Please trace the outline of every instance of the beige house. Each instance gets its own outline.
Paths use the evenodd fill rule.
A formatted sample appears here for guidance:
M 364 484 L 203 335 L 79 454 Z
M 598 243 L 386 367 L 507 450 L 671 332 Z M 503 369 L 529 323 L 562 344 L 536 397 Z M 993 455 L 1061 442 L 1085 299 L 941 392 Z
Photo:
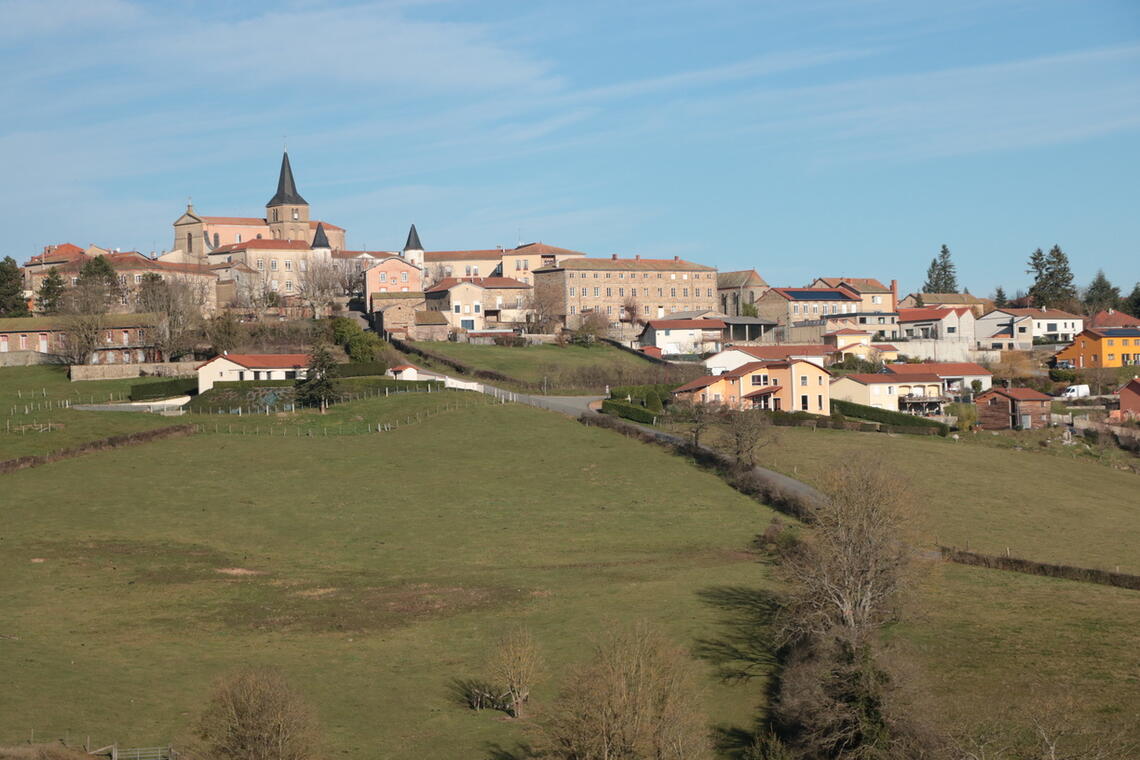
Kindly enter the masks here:
M 808 287 L 815 288 L 836 288 L 843 287 L 859 295 L 862 302 L 857 312 L 862 313 L 894 312 L 898 309 L 897 280 L 892 280 L 889 287 L 876 279 L 870 278 L 822 277 L 812 282 Z
M 531 286 L 515 279 L 500 277 L 472 278 L 456 278 L 448 277 L 425 290 L 428 310 L 445 314 L 452 330 L 478 331 L 511 327 L 525 323 Z
M 671 259 L 620 258 L 615 255 L 609 258 L 573 258 L 564 260 L 556 266 L 543 268 L 535 273 L 535 286 L 550 293 L 555 303 L 555 312 L 568 327 L 576 327 L 584 315 L 592 313 L 602 314 L 612 324 L 634 316 L 627 313 L 627 307 L 632 306 L 640 319 L 663 319 L 672 313 L 717 309 L 716 268 L 682 260 L 678 256 Z
M 694 355 L 720 351 L 727 323 L 714 319 L 667 319 L 665 320 L 648 320 L 638 340 L 640 348 L 653 347 L 660 349 L 663 355 Z
M 740 271 L 718 272 L 717 277 L 717 288 L 720 311 L 726 316 L 744 316 L 742 309 L 745 305 L 754 306 L 756 302 L 769 288 L 768 283 L 753 269 Z
M 534 284 L 534 272 L 542 268 L 556 266 L 565 259 L 585 257 L 584 253 L 536 242 L 520 245 L 512 249 L 501 248 L 473 250 L 429 251 L 423 253 L 425 277 L 429 285 L 447 278 L 492 277 L 506 277 L 530 285 Z
M 371 294 L 370 303 L 373 329 L 378 333 L 387 337 L 408 338 L 416 339 L 412 335 L 417 313 L 427 309 L 425 293 L 421 292 L 379 292 Z
M 826 321 L 829 316 L 844 315 L 854 315 L 859 312 L 862 305 L 862 297 L 846 287 L 836 288 L 771 288 L 757 302 L 758 316 L 784 326 L 788 326 L 811 321 Z
M 310 357 L 306 354 L 223 354 L 207 361 L 197 367 L 199 394 L 209 390 L 218 382 L 257 380 L 279 380 L 300 379 L 306 376 Z
M 940 414 L 946 401 L 942 379 L 932 374 L 918 374 L 903 376 L 888 374 L 850 374 L 834 378 L 831 383 L 831 399 L 841 400 L 890 411 L 903 412 L 921 415 Z

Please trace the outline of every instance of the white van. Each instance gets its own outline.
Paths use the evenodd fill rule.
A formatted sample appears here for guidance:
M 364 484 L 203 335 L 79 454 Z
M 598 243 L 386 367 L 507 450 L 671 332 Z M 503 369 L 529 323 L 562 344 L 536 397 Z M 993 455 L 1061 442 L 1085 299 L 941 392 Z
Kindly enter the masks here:
M 1065 388 L 1058 397 L 1064 399 L 1072 399 L 1086 397 L 1090 396 L 1090 390 L 1088 384 L 1083 384 L 1079 385 L 1072 385 Z

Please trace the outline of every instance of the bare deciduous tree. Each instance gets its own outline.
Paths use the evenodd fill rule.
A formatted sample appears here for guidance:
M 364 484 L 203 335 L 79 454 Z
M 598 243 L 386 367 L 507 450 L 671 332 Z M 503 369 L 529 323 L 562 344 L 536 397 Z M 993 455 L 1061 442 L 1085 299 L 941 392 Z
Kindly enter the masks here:
M 262 669 L 246 669 L 219 681 L 212 697 L 199 722 L 198 733 L 204 744 L 204 756 L 216 760 L 308 760 L 316 755 L 317 731 L 312 710 L 305 700 L 278 671 Z
M 307 267 L 299 274 L 298 293 L 305 302 L 312 308 L 315 318 L 320 319 L 325 312 L 329 309 L 341 291 L 341 274 L 338 267 L 328 259 L 319 258 L 308 261 Z
M 699 447 L 703 435 L 715 421 L 718 413 L 717 408 L 709 403 L 694 400 L 672 404 L 670 408 L 671 415 L 675 421 L 687 424 L 691 446 Z
M 557 329 L 561 321 L 561 300 L 557 286 L 540 278 L 532 288 L 526 302 L 527 319 L 536 333 L 551 333 Z
M 154 345 L 161 352 L 163 359 L 170 360 L 191 350 L 200 331 L 209 286 L 206 282 L 177 277 L 163 279 L 157 275 L 148 273 L 143 279 L 135 295 L 135 307 L 138 312 L 155 314 L 156 320 L 151 335 Z
M 505 691 L 502 701 L 506 710 L 514 717 L 521 717 L 524 707 L 529 700 L 531 688 L 541 673 L 541 659 L 535 642 L 529 630 L 520 626 L 509 631 L 500 638 L 490 664 L 492 677 Z
M 704 760 L 712 757 L 708 726 L 701 709 L 701 694 L 693 663 L 686 653 L 643 623 L 635 627 L 613 630 L 596 647 L 591 663 L 574 671 L 544 726 L 548 756 L 565 760 L 613 760 L 619 758 L 665 760 Z
M 641 307 L 636 295 L 636 288 L 630 288 L 629 293 L 624 300 L 622 304 L 623 316 L 625 320 L 632 326 L 643 323 Z
M 771 421 L 769 416 L 758 410 L 741 410 L 726 412 L 726 427 L 736 460 L 739 465 L 750 468 L 754 467 L 756 463 L 755 459 L 757 451 L 773 442 Z

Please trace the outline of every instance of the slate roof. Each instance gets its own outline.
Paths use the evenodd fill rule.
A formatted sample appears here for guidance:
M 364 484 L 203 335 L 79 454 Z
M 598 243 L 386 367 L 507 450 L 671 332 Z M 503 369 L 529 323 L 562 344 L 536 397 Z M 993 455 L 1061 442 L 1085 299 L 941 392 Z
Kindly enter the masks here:
M 283 155 L 278 184 L 276 193 L 266 205 L 270 207 L 281 205 L 308 205 L 306 201 L 297 191 L 287 151 Z

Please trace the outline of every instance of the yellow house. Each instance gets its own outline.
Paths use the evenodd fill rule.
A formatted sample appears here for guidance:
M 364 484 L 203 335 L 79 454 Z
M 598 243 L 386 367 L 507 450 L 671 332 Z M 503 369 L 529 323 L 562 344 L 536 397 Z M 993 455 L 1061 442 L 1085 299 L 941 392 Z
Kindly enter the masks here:
M 1140 327 L 1116 327 L 1112 328 L 1088 328 L 1077 335 L 1072 344 L 1063 349 L 1055 355 L 1056 360 L 1078 369 L 1140 365 Z
M 946 399 L 942 380 L 935 375 L 851 374 L 834 378 L 831 383 L 831 398 L 887 410 L 923 415 L 934 415 L 941 414 Z
M 757 409 L 791 411 L 803 411 L 819 415 L 830 415 L 830 372 L 814 363 L 804 360 L 751 362 L 719 375 L 705 376 L 677 388 L 673 393 L 676 400 L 694 403 L 705 403 L 723 406 L 733 409 Z

